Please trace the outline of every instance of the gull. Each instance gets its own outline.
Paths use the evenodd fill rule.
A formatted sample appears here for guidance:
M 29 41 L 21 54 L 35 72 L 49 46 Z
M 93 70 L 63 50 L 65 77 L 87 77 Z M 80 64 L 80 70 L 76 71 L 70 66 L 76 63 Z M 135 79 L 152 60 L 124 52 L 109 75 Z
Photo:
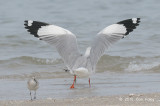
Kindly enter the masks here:
M 28 88 L 30 91 L 31 100 L 32 100 L 32 96 L 31 91 L 33 90 L 35 92 L 34 95 L 34 99 L 36 99 L 36 91 L 39 87 L 39 82 L 35 79 L 37 78 L 33 77 L 29 79 L 27 83 L 28 87 Z
M 140 19 L 141 18 L 130 18 L 132 19 L 128 19 L 118 22 L 115 24 L 110 25 L 99 32 L 95 37 L 93 41 L 91 46 L 87 48 L 85 53 L 83 54 L 80 53 L 78 48 L 76 36 L 71 32 L 68 30 L 58 26 L 49 24 L 48 23 L 30 20 L 25 20 L 25 27 L 28 31 L 28 32 L 41 40 L 42 40 L 48 43 L 52 46 L 55 47 L 59 54 L 62 58 L 64 62 L 64 63 L 69 71 L 74 77 L 73 83 L 70 88 L 74 88 L 74 84 L 76 80 L 76 76 L 81 77 L 88 77 L 89 79 L 89 87 L 90 85 L 90 75 L 94 73 L 95 73 L 96 67 L 97 62 L 99 61 L 101 57 L 108 48 L 113 44 L 121 39 L 125 37 L 131 32 L 139 25 Z

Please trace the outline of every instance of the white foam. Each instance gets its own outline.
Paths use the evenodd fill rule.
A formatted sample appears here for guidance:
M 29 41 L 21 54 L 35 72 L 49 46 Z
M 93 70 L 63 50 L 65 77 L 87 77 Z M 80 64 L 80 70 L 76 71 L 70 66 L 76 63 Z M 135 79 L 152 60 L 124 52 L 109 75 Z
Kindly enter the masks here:
M 135 62 L 131 62 L 128 67 L 129 68 L 125 69 L 125 71 L 134 72 L 138 71 L 149 70 L 159 65 L 159 63 L 158 62 L 152 63 L 146 63 L 140 64 Z

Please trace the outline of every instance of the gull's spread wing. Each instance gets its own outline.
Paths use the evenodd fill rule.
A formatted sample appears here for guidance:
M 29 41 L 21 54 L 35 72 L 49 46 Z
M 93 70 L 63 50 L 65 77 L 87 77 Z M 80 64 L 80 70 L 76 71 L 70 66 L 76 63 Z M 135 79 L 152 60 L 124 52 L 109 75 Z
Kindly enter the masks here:
M 129 19 L 122 21 L 121 21 L 115 24 L 113 24 L 105 28 L 97 34 L 96 38 L 95 38 L 91 48 L 90 54 L 90 58 L 92 66 L 92 70 L 95 71 L 95 68 L 98 61 L 103 54 L 106 49 L 114 43 L 123 38 L 131 32 L 136 28 L 137 25 L 138 27 L 140 20 L 140 18 L 131 18 L 133 19 Z
M 51 45 L 52 46 L 56 47 L 56 48 L 58 52 L 62 58 L 65 64 L 69 70 L 71 70 L 76 60 L 80 55 L 77 45 L 77 43 L 76 36 L 74 34 L 67 30 L 58 26 L 52 25 L 42 22 L 34 21 L 30 20 L 26 20 L 24 26 L 25 24 L 25 28 L 28 29 L 28 32 L 41 40 L 45 41 Z

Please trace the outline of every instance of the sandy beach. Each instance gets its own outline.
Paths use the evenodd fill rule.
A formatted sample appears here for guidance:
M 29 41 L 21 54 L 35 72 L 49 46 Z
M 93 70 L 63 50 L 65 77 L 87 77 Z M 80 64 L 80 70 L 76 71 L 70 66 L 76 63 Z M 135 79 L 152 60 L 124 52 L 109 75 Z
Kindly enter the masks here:
M 0 0 L 0 26 L 1 24 L 0 33 L 0 102 L 0 106 L 147 106 L 160 106 L 160 25 L 160 14 L 159 10 L 160 6 L 160 0 L 79 0 L 69 0 L 64 2 L 64 0 L 33 0 L 32 2 L 28 0 Z M 70 89 L 74 79 L 74 76 L 64 70 L 65 69 L 75 70 L 77 68 L 87 67 L 92 73 L 94 66 L 96 62 L 96 69 L 95 74 L 89 76 L 91 85 L 91 88 L 89 85 L 88 77 L 85 78 L 77 77 L 74 89 Z M 35 76 L 39 83 L 39 87 L 36 93 L 37 100 L 30 101 L 30 92 L 27 86 L 27 80 L 34 76 Z M 86 48 L 91 46 L 92 47 L 91 51 L 93 56 L 91 61 L 91 56 L 85 56 Z M 104 48 L 106 48 L 104 54 L 98 62 L 96 58 L 103 54 Z M 113 30 L 110 26 L 108 30 L 102 30 L 113 24 Z M 25 25 L 25 20 L 34 20 Z M 35 21 L 44 22 L 44 24 L 35 24 Z M 127 20 L 131 18 L 131 20 L 123 24 L 122 20 Z M 140 23 L 135 19 L 136 17 L 141 19 Z M 51 25 L 60 26 L 55 28 Z M 58 28 L 62 27 L 68 31 L 61 29 Z M 134 24 L 129 25 L 130 21 Z M 83 55 L 82 61 L 79 61 Z M 64 61 L 63 57 L 68 59 Z M 70 31 L 75 34 L 68 33 Z M 28 29 L 23 28 L 28 26 Z M 57 46 L 61 49 L 56 49 Z M 65 48 L 63 52 L 60 51 Z M 100 37 L 96 36 L 100 34 Z M 125 39 L 120 39 L 120 37 Z M 115 42 L 114 44 L 110 42 Z M 120 41 L 116 42 L 119 39 Z
M 91 97 L 87 98 L 85 97 L 81 98 L 69 99 L 61 99 L 49 98 L 41 100 L 32 100 L 34 101 L 28 100 L 8 100 L 0 101 L 0 105 L 3 106 L 145 106 L 159 106 L 160 104 L 160 93 L 154 93 L 150 94 L 136 94 L 120 95 L 114 96 L 96 97 Z

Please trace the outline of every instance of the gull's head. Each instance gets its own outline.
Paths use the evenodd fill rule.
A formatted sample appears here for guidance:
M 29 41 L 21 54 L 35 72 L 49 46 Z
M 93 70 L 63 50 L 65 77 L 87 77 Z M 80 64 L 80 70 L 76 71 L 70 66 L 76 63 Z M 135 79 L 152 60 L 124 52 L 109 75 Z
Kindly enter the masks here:
M 87 58 L 90 54 L 91 47 L 88 47 L 86 50 L 85 55 Z

